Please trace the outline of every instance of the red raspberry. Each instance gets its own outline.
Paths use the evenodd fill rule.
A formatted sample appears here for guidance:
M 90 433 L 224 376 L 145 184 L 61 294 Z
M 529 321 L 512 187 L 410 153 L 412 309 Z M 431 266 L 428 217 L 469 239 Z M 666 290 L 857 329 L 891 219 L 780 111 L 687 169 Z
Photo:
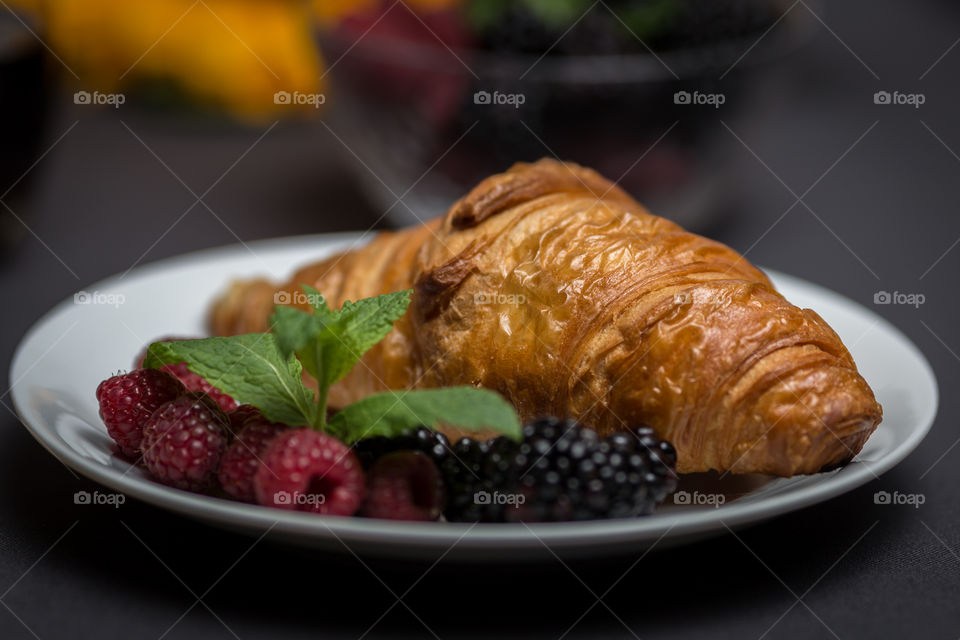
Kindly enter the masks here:
M 218 465 L 227 445 L 226 430 L 229 420 L 216 403 L 203 393 L 192 392 L 183 395 L 159 407 L 153 414 L 144 428 L 142 446 L 144 460 L 147 468 L 158 481 L 178 488 L 195 491 L 202 491 L 211 487 L 215 480 Z
M 230 434 L 231 438 L 235 437 L 242 431 L 244 426 L 248 419 L 253 418 L 261 418 L 263 417 L 259 410 L 252 405 L 244 404 L 229 412 L 228 415 L 230 426 Z
M 253 479 L 257 500 L 260 504 L 291 510 L 309 511 L 320 514 L 353 515 L 361 505 L 364 489 L 364 477 L 362 469 L 352 450 L 336 439 L 307 427 L 288 430 L 275 437 L 262 456 L 262 462 Z
M 261 417 L 249 417 L 227 450 L 221 461 L 218 475 L 222 488 L 233 497 L 248 502 L 255 502 L 254 476 L 261 463 L 265 451 L 272 440 L 282 431 L 289 428 L 283 424 L 271 422 Z M 243 407 L 230 415 L 231 420 Z
M 363 515 L 378 518 L 427 521 L 436 520 L 443 510 L 445 501 L 443 481 L 437 468 L 430 458 L 420 452 L 407 450 L 387 454 L 379 458 L 367 474 L 367 495 L 363 507 Z
M 185 362 L 176 364 L 164 365 L 158 369 L 166 371 L 181 381 L 189 391 L 197 391 L 205 393 L 215 400 L 225 412 L 229 413 L 237 409 L 237 403 L 232 397 L 212 385 L 199 375 L 190 371 Z M 194 339 L 194 338 L 175 336 L 165 336 L 153 342 L 163 342 Z M 146 355 L 146 348 L 136 357 L 136 366 L 140 368 Z
M 212 398 L 220 407 L 223 411 L 228 413 L 234 411 L 238 406 L 236 401 L 230 396 L 218 388 L 215 387 L 198 374 L 190 371 L 187 367 L 186 363 L 178 363 L 159 367 L 163 370 L 173 375 L 180 380 L 189 391 L 201 392 Z
M 108 433 L 117 444 L 124 455 L 136 457 L 140 451 L 144 425 L 156 408 L 186 392 L 184 386 L 174 377 L 162 371 L 140 369 L 129 373 L 112 377 L 100 383 L 95 393 L 99 404 L 99 413 L 106 426 Z

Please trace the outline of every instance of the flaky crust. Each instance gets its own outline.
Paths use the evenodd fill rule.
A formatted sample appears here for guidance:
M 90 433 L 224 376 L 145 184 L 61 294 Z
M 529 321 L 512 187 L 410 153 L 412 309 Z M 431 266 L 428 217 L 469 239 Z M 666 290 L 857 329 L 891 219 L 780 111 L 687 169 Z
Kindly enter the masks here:
M 578 417 L 603 434 L 645 422 L 676 445 L 679 472 L 714 470 L 787 476 L 815 472 L 853 458 L 882 418 L 881 408 L 838 336 L 815 312 L 790 305 L 774 288 L 766 276 L 729 247 L 694 234 L 650 213 L 623 191 L 588 168 L 543 159 L 488 178 L 457 202 L 445 217 L 418 228 L 379 235 L 366 246 L 302 268 L 280 288 L 264 280 L 235 283 L 212 307 L 211 327 L 219 335 L 265 330 L 276 291 L 292 294 L 304 283 L 314 286 L 335 303 L 413 287 L 411 308 L 388 338 L 371 350 L 351 374 L 331 390 L 331 406 L 340 406 L 388 388 L 424 388 L 468 383 L 494 389 L 510 399 L 524 419 L 546 414 Z

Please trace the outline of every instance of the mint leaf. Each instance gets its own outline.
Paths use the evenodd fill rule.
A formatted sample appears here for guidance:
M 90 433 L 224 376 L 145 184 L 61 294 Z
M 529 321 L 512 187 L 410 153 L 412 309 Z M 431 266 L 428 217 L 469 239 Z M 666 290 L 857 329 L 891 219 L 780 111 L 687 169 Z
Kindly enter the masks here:
M 514 408 L 501 396 L 493 391 L 466 386 L 424 390 L 392 391 L 371 395 L 350 405 L 332 417 L 329 426 L 348 445 L 360 439 L 377 435 L 392 436 L 422 425 L 434 427 L 440 423 L 469 430 L 492 430 L 516 439 L 520 438 L 520 420 Z
M 316 289 L 303 283 L 301 287 L 308 295 L 308 300 L 313 308 L 315 315 L 325 319 L 329 319 L 333 317 L 333 312 L 327 304 L 325 296 Z
M 336 338 L 321 318 L 292 307 L 277 306 L 270 320 L 278 350 L 283 357 L 289 357 L 296 352 L 304 369 L 319 382 L 322 378 L 320 373 L 321 363 L 326 361 L 322 352 L 324 344 L 331 338 Z M 320 334 L 329 334 L 322 338 Z
M 275 337 L 265 332 L 234 336 L 152 343 L 148 349 L 143 366 L 149 368 L 185 362 L 188 368 L 230 395 L 239 403 L 256 406 L 267 419 L 293 426 L 313 424 L 316 418 L 316 406 L 313 392 L 305 387 L 302 380 L 302 367 L 293 354 L 284 356 L 278 348 Z
M 271 319 L 271 325 L 281 354 L 286 357 L 295 352 L 306 371 L 318 381 L 318 395 L 317 426 L 323 428 L 325 421 L 327 392 L 332 385 L 346 376 L 367 351 L 391 331 L 395 321 L 405 313 L 410 301 L 410 289 L 352 302 L 346 301 L 340 310 L 330 310 L 321 294 L 311 287 L 304 285 L 303 289 L 313 301 L 314 310 L 312 314 L 290 307 L 277 306 Z
M 347 344 L 350 351 L 350 357 L 355 359 L 347 365 L 346 370 L 337 379 L 342 378 L 364 353 L 389 334 L 397 320 L 404 315 L 410 303 L 411 289 L 359 300 L 355 302 L 346 301 L 340 310 L 333 312 L 340 330 L 340 335 Z

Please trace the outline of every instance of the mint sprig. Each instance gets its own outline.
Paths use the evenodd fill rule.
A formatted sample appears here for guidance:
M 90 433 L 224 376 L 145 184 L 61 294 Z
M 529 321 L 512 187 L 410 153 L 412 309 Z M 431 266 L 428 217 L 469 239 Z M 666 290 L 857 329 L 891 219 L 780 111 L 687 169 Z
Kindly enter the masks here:
M 291 307 L 277 306 L 270 321 L 280 352 L 285 358 L 294 352 L 306 370 L 318 383 L 320 404 L 317 414 L 319 428 L 324 428 L 326 416 L 326 399 L 329 388 L 348 374 L 366 352 L 387 335 L 393 328 L 395 321 L 405 313 L 410 301 L 410 290 L 387 294 L 354 302 L 348 301 L 338 310 L 331 310 L 322 295 L 312 287 L 302 286 L 312 303 L 315 313 L 310 314 Z
M 254 333 L 235 336 L 153 343 L 149 346 L 143 365 L 147 368 L 156 368 L 166 364 L 187 363 L 188 369 L 204 378 L 213 385 L 228 393 L 238 402 L 254 405 L 270 420 L 296 426 L 315 424 L 317 407 L 313 392 L 303 384 L 301 363 L 292 355 L 284 356 L 278 348 L 274 334 Z
M 257 407 L 269 420 L 329 431 L 348 444 L 373 435 L 391 436 L 422 426 L 435 427 L 442 424 L 470 430 L 499 432 L 514 438 L 520 437 L 520 421 L 514 408 L 496 392 L 472 387 L 452 387 L 436 389 L 392 391 L 374 394 L 344 408 L 327 423 L 327 396 L 331 386 L 345 377 L 369 349 L 385 337 L 409 307 L 411 290 L 402 291 L 346 303 L 339 309 L 330 309 L 322 295 L 310 286 L 302 286 L 313 306 L 313 313 L 278 305 L 270 319 L 272 333 L 256 333 L 237 336 L 152 343 L 142 366 L 152 367 L 185 362 L 187 367 L 240 402 Z M 303 384 L 304 369 L 317 381 L 318 390 L 314 392 Z
M 440 424 L 453 424 L 462 429 L 477 430 L 494 429 L 513 438 L 520 438 L 520 425 L 515 409 L 497 392 L 466 386 L 460 386 L 416 391 L 389 391 L 371 395 L 352 404 L 334 415 L 330 422 L 330 429 L 350 445 L 357 440 L 377 435 L 390 436 L 402 431 L 411 430 L 421 425 L 435 427 Z

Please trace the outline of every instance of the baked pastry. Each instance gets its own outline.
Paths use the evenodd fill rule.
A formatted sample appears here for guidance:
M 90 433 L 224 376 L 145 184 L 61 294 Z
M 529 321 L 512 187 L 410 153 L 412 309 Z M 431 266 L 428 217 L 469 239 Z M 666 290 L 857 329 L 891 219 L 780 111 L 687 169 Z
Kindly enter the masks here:
M 515 405 L 523 420 L 546 414 L 577 417 L 602 434 L 645 422 L 676 446 L 679 472 L 723 471 L 788 475 L 817 472 L 851 460 L 881 420 L 882 410 L 838 335 L 814 312 L 786 302 L 764 274 L 729 247 L 689 232 L 649 212 L 622 190 L 590 169 L 545 159 L 485 179 L 438 220 L 405 231 L 380 233 L 366 246 L 305 266 L 280 286 L 261 280 L 234 283 L 211 309 L 211 328 L 216 335 L 266 331 L 276 292 L 285 291 L 295 303 L 301 283 L 315 286 L 333 304 L 412 287 L 411 307 L 397 325 L 329 395 L 333 407 L 388 388 L 418 388 L 470 384 L 497 390 Z

